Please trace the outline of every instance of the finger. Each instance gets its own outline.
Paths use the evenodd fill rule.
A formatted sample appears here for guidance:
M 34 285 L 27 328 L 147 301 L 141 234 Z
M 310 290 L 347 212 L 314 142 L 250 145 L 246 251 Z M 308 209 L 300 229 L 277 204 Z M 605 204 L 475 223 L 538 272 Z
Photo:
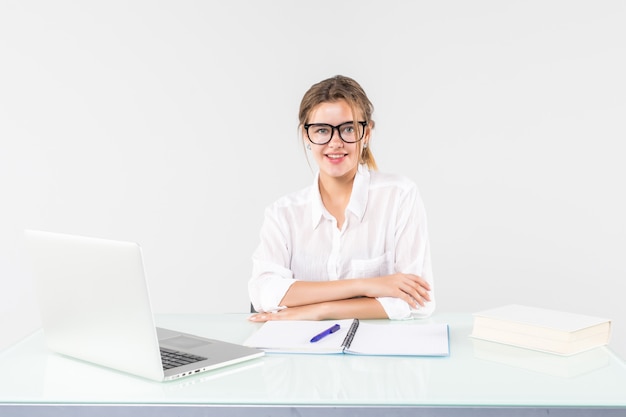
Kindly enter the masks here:
M 428 291 L 424 287 L 420 286 L 414 286 L 410 286 L 403 289 L 412 302 L 408 302 L 414 307 L 420 306 L 424 306 L 426 302 L 430 301 L 430 296 Z
M 408 291 L 409 294 L 415 297 L 416 293 L 418 295 L 426 301 L 430 301 L 430 297 L 429 292 L 431 288 L 429 283 L 427 281 L 416 275 L 408 275 L 409 279 L 408 284 L 412 291 Z M 416 299 L 419 301 L 419 298 Z
M 258 322 L 264 322 L 269 320 L 269 316 L 271 315 L 264 313 L 257 313 L 259 314 L 254 314 L 249 317 L 248 319 L 249 321 Z
M 431 301 L 430 296 L 429 288 L 421 287 L 418 290 L 419 293 L 423 300 L 424 299 L 426 301 Z
M 416 283 L 430 292 L 431 288 L 429 282 L 417 275 L 411 274 L 408 275 L 412 282 Z
M 419 303 L 420 298 L 419 294 L 416 290 L 411 287 L 406 288 L 401 288 L 399 298 L 403 300 L 413 308 L 417 308 Z
M 419 284 L 417 281 L 410 280 L 404 284 L 406 285 L 401 289 L 414 299 L 419 303 L 423 305 L 423 301 L 429 301 L 430 299 L 427 289 Z
M 268 321 L 290 320 L 294 319 L 288 314 L 283 314 L 273 313 L 268 319 Z

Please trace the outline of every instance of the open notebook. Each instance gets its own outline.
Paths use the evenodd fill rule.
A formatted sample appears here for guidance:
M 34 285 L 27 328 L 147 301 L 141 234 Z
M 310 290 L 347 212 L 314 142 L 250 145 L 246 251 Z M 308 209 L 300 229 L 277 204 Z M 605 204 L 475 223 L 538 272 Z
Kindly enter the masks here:
M 267 352 L 302 353 L 324 354 L 341 353 L 366 355 L 449 356 L 449 332 L 447 324 L 424 324 L 415 322 L 372 321 L 366 322 L 355 319 L 319 321 L 270 321 L 265 323 L 251 336 L 245 341 L 244 345 L 261 349 Z M 339 330 L 327 335 L 316 342 L 311 342 L 312 338 L 336 324 L 340 326 Z

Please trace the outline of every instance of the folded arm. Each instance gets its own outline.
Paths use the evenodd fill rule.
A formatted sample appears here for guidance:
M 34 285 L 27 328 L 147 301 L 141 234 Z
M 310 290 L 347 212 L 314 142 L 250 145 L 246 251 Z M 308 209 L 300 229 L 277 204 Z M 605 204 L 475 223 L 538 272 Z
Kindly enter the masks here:
M 381 304 L 375 299 L 371 298 L 356 298 L 350 299 L 324 302 L 287 308 L 275 312 L 259 313 L 250 316 L 250 321 L 263 322 L 273 320 L 319 320 L 356 318 L 365 319 L 376 319 L 387 318 L 387 315 Z
M 399 273 L 386 276 L 373 278 L 348 279 L 332 281 L 296 281 L 290 286 L 280 304 L 287 307 L 292 307 L 330 301 L 344 300 L 359 297 L 367 297 L 371 298 L 382 297 L 392 297 L 402 299 L 414 308 L 430 300 L 428 292 L 430 287 L 427 281 L 416 275 Z
M 332 281 L 295 281 L 286 292 L 280 304 L 286 308 L 273 313 L 261 313 L 251 316 L 251 321 L 261 321 L 287 319 L 317 320 L 351 318 L 372 319 L 389 317 L 376 297 L 392 297 L 401 299 L 413 307 L 422 306 L 430 300 L 429 292 L 430 287 L 427 281 L 416 275 L 408 274 L 395 274 L 376 278 L 350 279 Z

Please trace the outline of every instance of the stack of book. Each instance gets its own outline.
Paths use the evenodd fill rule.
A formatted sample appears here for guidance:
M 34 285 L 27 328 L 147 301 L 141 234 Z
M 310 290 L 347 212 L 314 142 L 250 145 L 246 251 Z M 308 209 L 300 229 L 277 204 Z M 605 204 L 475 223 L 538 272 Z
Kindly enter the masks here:
M 472 337 L 479 339 L 547 352 L 563 355 L 573 355 L 600 346 L 608 344 L 611 330 L 611 323 L 609 319 L 540 308 L 518 305 L 510 305 L 479 312 L 474 314 Z

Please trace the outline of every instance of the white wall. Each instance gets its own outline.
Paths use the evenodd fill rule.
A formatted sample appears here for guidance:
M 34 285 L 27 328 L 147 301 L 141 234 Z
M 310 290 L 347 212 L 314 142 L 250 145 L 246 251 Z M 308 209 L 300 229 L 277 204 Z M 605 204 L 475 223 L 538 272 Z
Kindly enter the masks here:
M 44 1 L 4 0 L 0 4 L 0 306 L 3 347 L 40 326 L 29 277 L 22 266 L 21 233 L 25 227 L 141 242 L 156 312 L 247 312 L 246 282 L 265 206 L 281 195 L 309 184 L 312 176 L 296 133 L 298 100 L 312 83 L 339 73 L 357 78 L 375 103 L 377 127 L 372 147 L 382 170 L 407 174 L 420 185 L 429 216 L 439 311 L 473 311 L 513 302 L 612 317 L 615 323 L 612 347 L 626 357 L 626 304 L 622 301 L 626 246 L 624 140 L 626 136 L 626 9 L 623 1 L 315 1 Z

